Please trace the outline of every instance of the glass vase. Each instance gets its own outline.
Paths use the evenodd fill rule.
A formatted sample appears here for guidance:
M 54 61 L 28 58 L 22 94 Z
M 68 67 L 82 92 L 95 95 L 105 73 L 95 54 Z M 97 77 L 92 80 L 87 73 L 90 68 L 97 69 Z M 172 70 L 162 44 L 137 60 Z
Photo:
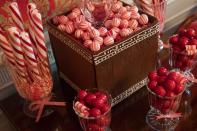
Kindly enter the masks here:
M 100 91 L 104 92 L 107 96 L 108 100 L 108 103 L 110 107 L 109 110 L 100 116 L 98 117 L 86 117 L 81 115 L 77 110 L 75 106 L 75 104 L 78 100 L 79 101 L 77 97 L 74 99 L 73 104 L 73 108 L 75 112 L 76 116 L 77 115 L 81 126 L 84 131 L 111 131 L 110 127 L 111 119 L 111 112 L 112 100 L 111 95 L 106 92 L 105 92 L 101 90 L 95 89 L 86 90 L 89 92 L 94 93 L 95 93 L 99 91 Z
M 97 28 L 103 25 L 103 24 L 107 18 L 111 10 L 111 8 L 113 0 L 82 0 L 81 3 L 81 10 L 83 14 L 88 21 L 93 24 L 93 26 L 97 27 Z
M 27 65 L 30 65 L 25 68 L 23 68 L 23 72 L 17 65 L 14 66 L 6 62 L 7 67 L 10 74 L 15 85 L 15 87 L 20 96 L 25 99 L 25 101 L 23 109 L 24 113 L 29 116 L 35 118 L 37 114 L 39 109 L 37 104 L 31 106 L 31 104 L 37 102 L 41 102 L 45 100 L 49 100 L 48 101 L 52 98 L 52 96 L 51 92 L 53 87 L 53 83 L 51 73 L 49 68 L 49 64 L 47 58 L 46 60 L 40 61 L 37 62 L 36 66 L 32 66 L 29 64 Z M 47 110 L 47 109 L 42 113 L 42 117 L 48 115 L 53 112 L 51 109 Z

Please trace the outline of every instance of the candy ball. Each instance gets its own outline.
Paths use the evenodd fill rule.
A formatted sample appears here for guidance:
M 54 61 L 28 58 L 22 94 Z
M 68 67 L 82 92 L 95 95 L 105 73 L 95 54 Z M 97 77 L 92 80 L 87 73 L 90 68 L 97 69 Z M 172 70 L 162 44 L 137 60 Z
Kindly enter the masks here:
M 131 18 L 134 19 L 139 19 L 140 18 L 140 14 L 139 13 L 134 11 L 130 11 L 131 13 Z
M 66 31 L 66 26 L 62 24 L 60 24 L 59 26 L 58 24 L 58 29 L 64 32 Z
M 114 30 L 112 29 L 107 32 L 107 36 L 110 36 L 114 38 L 115 39 L 118 33 Z
M 114 38 L 110 36 L 108 36 L 104 38 L 104 44 L 108 46 L 109 45 L 115 44 L 114 43 Z
M 88 39 L 84 41 L 84 46 L 88 48 L 90 48 L 90 45 L 92 45 L 93 41 L 89 39 Z
M 89 40 L 90 39 L 90 35 L 89 32 L 83 32 L 82 37 L 83 40 Z
M 98 29 L 100 33 L 100 37 L 101 36 L 103 37 L 107 35 L 105 34 L 109 31 L 104 27 L 102 27 Z
M 75 8 L 71 11 L 73 12 L 77 15 L 80 15 L 81 14 L 81 10 L 79 8 Z
M 112 26 L 115 27 L 119 27 L 121 20 L 118 18 L 113 18 L 112 21 Z
M 88 29 L 91 25 L 89 22 L 85 21 L 84 21 L 79 24 L 79 28 L 83 30 L 88 30 Z
M 67 22 L 66 26 L 65 24 L 66 29 L 65 29 L 68 34 L 72 34 L 73 33 L 75 29 L 74 28 L 73 22 L 69 21 L 71 22 Z
M 85 17 L 83 15 L 79 15 L 75 20 L 75 22 L 79 24 L 85 21 Z
M 118 3 L 114 3 L 116 4 L 113 4 L 112 9 L 113 12 L 118 12 L 118 11 L 121 7 L 122 6 Z
M 75 20 L 73 19 L 77 18 L 78 15 L 74 12 L 71 12 L 68 16 L 68 18 L 71 20 Z
M 129 20 L 131 17 L 131 12 L 124 12 L 121 17 L 123 19 Z
M 93 41 L 93 42 L 90 46 L 91 51 L 95 52 L 100 50 L 100 45 L 97 41 Z
M 75 31 L 75 37 L 79 39 L 80 38 L 82 37 L 83 31 L 84 30 L 78 29 Z
M 133 29 L 137 28 L 138 26 L 138 21 L 134 19 L 131 19 L 128 23 L 129 27 Z
M 91 28 L 89 32 L 92 39 L 93 38 L 100 36 L 100 32 L 96 29 L 95 28 Z
M 119 9 L 119 13 L 122 14 L 126 12 L 127 12 L 127 11 L 126 7 L 122 7 Z
M 104 24 L 107 29 L 108 27 L 108 29 L 112 27 L 112 20 L 107 20 Z
M 94 38 L 94 41 L 96 41 L 101 45 L 103 45 L 103 38 L 98 36 Z
M 149 20 L 147 15 L 146 14 L 142 14 L 138 20 L 138 22 L 142 25 L 143 25 L 147 24 Z
M 126 28 L 125 28 L 121 30 L 120 33 L 121 36 L 124 37 L 128 36 L 130 34 L 130 30 Z
M 66 24 L 69 20 L 67 16 L 61 15 L 63 16 L 59 16 L 59 23 L 62 24 Z
M 118 27 L 123 28 L 127 28 L 129 24 L 128 20 L 124 19 L 122 21 L 121 19 L 120 26 Z

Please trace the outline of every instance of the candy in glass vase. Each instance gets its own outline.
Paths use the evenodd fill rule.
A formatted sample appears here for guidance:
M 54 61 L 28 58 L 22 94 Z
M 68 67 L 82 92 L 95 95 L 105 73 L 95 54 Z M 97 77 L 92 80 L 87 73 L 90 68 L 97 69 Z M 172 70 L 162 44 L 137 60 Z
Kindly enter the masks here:
M 110 0 L 83 0 L 81 4 L 81 10 L 86 19 L 90 22 L 96 27 L 100 27 L 104 22 L 107 18 L 110 12 L 112 3 L 114 1 Z

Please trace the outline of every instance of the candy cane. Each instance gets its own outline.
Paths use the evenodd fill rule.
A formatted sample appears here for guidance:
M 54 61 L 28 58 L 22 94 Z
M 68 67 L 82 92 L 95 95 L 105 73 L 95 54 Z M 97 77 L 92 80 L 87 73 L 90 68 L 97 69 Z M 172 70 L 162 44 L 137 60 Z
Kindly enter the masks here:
M 30 38 L 33 43 L 33 44 L 35 48 L 36 44 L 34 33 L 33 30 L 34 30 L 34 26 L 32 25 L 34 25 L 32 19 L 32 17 L 30 13 L 32 11 L 35 9 L 36 9 L 36 5 L 33 3 L 29 3 L 27 6 L 27 11 L 29 23 L 28 29 Z
M 7 29 L 9 35 L 9 39 L 12 46 L 14 50 L 13 50 L 15 58 L 16 58 L 16 62 L 18 70 L 17 69 L 18 73 L 25 82 L 27 82 L 26 75 L 27 77 L 27 72 L 25 62 L 24 56 L 23 55 L 24 53 L 22 49 L 21 44 L 19 33 L 18 28 L 14 27 L 11 27 Z
M 15 60 L 13 52 L 13 50 L 10 44 L 5 36 L 5 32 L 0 28 L 0 44 L 1 48 L 3 51 L 7 59 L 10 63 L 10 64 L 14 66 L 15 64 Z
M 38 64 L 37 61 L 33 47 L 32 43 L 31 42 L 30 38 L 27 32 L 23 32 L 20 34 L 21 40 L 21 41 L 23 48 L 28 64 L 30 70 L 32 70 L 33 74 L 32 73 L 33 77 L 34 77 L 39 80 L 41 79 L 38 68 Z
M 12 2 L 9 6 L 10 13 L 12 17 L 12 19 L 16 27 L 18 27 L 20 30 L 21 31 L 25 30 L 24 29 L 23 22 L 18 6 L 19 5 L 15 2 Z

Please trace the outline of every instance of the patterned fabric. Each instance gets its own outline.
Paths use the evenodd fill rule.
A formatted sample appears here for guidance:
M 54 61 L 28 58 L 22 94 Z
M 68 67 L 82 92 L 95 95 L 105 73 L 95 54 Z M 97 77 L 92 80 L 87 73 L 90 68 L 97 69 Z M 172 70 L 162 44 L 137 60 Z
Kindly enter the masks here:
M 17 2 L 25 23 L 24 24 L 28 23 L 27 22 L 26 6 L 28 3 L 29 2 L 34 2 L 37 6 L 37 7 L 42 14 L 43 20 L 44 22 L 49 18 L 55 15 L 65 12 L 78 5 L 80 1 L 81 0 L 0 0 L 0 25 L 1 27 L 6 28 L 12 25 L 12 20 L 11 22 L 10 16 L 8 10 L 8 6 L 10 2 L 15 1 Z

